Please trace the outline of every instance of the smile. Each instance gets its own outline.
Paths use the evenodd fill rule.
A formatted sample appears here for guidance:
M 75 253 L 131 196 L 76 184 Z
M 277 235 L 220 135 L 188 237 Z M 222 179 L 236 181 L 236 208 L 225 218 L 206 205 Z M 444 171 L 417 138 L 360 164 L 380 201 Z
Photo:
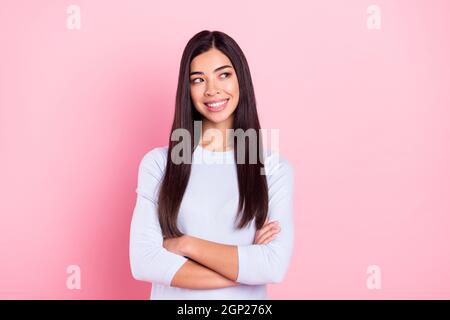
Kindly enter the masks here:
M 217 102 L 211 103 L 204 103 L 209 111 L 218 112 L 218 111 L 222 111 L 226 106 L 229 99 L 225 99 Z

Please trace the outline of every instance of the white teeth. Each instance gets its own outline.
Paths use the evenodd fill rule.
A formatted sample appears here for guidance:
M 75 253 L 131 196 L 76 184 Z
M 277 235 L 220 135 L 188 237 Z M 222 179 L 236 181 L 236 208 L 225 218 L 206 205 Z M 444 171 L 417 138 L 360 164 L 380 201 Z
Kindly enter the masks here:
M 216 108 L 221 106 L 227 102 L 227 100 L 224 100 L 224 101 L 211 104 L 205 104 L 209 107 L 211 107 Z

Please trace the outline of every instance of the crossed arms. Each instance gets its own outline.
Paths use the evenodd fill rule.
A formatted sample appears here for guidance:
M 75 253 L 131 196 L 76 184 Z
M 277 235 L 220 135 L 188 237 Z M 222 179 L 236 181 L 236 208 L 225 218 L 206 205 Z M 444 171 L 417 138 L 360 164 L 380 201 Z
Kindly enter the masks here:
M 278 221 L 282 230 L 272 242 L 264 244 L 228 245 L 188 236 L 163 240 L 157 216 L 155 190 L 161 175 L 156 174 L 160 168 L 155 160 L 155 155 L 153 150 L 145 156 L 140 165 L 139 172 L 136 205 L 133 214 L 130 233 L 130 261 L 132 274 L 135 279 L 170 286 L 193 289 L 207 289 L 220 288 L 244 284 L 255 285 L 281 282 L 286 274 L 291 257 L 294 235 L 292 209 L 293 171 L 289 163 L 283 162 L 278 174 L 271 180 L 269 200 L 269 219 Z

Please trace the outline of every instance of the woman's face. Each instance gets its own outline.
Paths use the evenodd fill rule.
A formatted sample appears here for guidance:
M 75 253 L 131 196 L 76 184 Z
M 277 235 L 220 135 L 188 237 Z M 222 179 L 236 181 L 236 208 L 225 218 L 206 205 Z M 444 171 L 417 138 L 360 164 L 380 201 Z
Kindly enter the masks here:
M 229 58 L 218 49 L 213 48 L 195 57 L 192 61 L 190 67 L 190 87 L 191 97 L 195 107 L 200 114 L 208 121 L 218 124 L 229 119 L 232 115 L 238 104 L 239 98 L 239 85 L 236 73 Z

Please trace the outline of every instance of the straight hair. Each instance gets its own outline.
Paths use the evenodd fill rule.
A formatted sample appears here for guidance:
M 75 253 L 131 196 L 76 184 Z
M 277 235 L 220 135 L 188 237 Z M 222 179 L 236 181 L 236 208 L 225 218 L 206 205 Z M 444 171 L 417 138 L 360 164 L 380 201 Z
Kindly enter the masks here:
M 190 133 L 191 149 L 191 156 L 198 144 L 200 137 L 194 137 L 194 121 L 201 121 L 202 117 L 193 104 L 190 93 L 190 80 L 189 75 L 191 61 L 197 56 L 213 48 L 218 49 L 230 59 L 236 72 L 239 84 L 240 95 L 238 104 L 233 114 L 233 130 L 241 129 L 243 130 L 254 129 L 257 133 L 256 149 L 257 155 L 263 154 L 262 138 L 260 132 L 260 124 L 257 112 L 255 95 L 249 67 L 243 52 L 236 42 L 224 32 L 204 30 L 193 36 L 188 42 L 183 52 L 180 64 L 175 107 L 175 112 L 171 130 L 171 138 L 173 132 L 178 129 L 185 129 Z M 245 163 L 237 163 L 237 152 L 238 148 L 234 147 L 234 157 L 236 162 L 239 192 L 239 203 L 236 214 L 237 228 L 241 229 L 245 227 L 254 219 L 258 230 L 265 224 L 268 212 L 268 188 L 266 175 L 262 174 L 264 167 L 264 163 L 258 155 L 256 164 L 246 160 L 250 157 L 250 142 L 244 139 L 245 151 Z M 178 143 L 169 138 L 167 160 L 166 167 L 159 191 L 158 200 L 158 215 L 163 237 L 178 237 L 184 235 L 177 227 L 178 212 L 189 180 L 191 169 L 191 162 L 176 164 L 171 161 L 172 148 Z M 233 142 L 235 147 L 238 142 L 238 136 L 234 135 Z

